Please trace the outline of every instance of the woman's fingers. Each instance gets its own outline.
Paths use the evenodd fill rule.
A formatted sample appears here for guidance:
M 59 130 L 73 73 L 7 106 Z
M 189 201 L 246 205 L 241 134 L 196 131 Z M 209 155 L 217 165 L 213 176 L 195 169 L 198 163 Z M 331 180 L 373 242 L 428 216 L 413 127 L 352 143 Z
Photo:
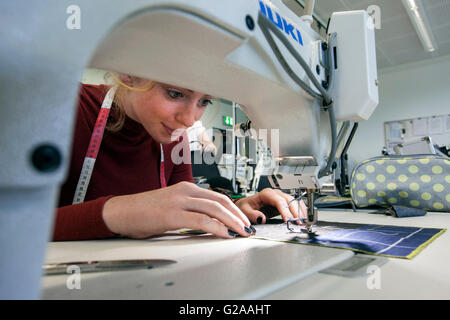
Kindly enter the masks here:
M 294 218 L 298 218 L 303 219 L 307 218 L 307 208 L 303 200 L 297 200 L 293 197 L 289 195 L 284 193 L 280 190 L 275 190 L 284 198 L 285 198 L 290 211 L 292 214 Z M 299 220 L 297 224 L 302 224 Z
M 219 203 L 235 216 L 241 220 L 245 226 L 249 227 L 251 224 L 249 220 L 245 214 L 226 196 L 222 194 L 209 190 L 199 187 L 193 184 L 188 192 L 191 197 L 200 198 L 211 200 Z
M 300 205 L 301 217 L 299 218 L 306 219 L 308 215 L 308 209 L 306 205 L 303 200 L 300 200 Z
M 193 198 L 188 198 L 185 207 L 188 211 L 193 212 L 197 212 L 205 215 L 211 218 L 215 218 L 223 224 L 228 228 L 231 229 L 240 235 L 246 237 L 253 233 L 250 227 L 250 223 L 246 226 L 244 223 L 238 216 L 234 214 L 227 208 L 217 201 L 207 199 L 203 198 L 195 198 L 191 197 Z
M 179 225 L 175 225 L 174 229 L 186 228 L 190 229 L 199 230 L 218 236 L 222 238 L 235 238 L 238 234 L 232 231 L 226 226 L 221 222 L 216 219 L 202 213 L 189 211 L 181 211 L 177 216 L 178 221 Z M 245 235 L 248 236 L 249 234 Z
M 261 191 L 259 195 L 260 195 L 261 204 L 275 206 L 282 217 L 284 221 L 294 218 L 298 218 L 303 219 L 307 217 L 307 208 L 303 201 L 296 200 L 291 196 L 282 192 L 281 190 L 277 189 L 272 189 L 268 188 Z
M 288 205 L 288 201 L 282 197 L 280 195 L 276 202 L 276 207 L 279 211 L 281 213 L 282 217 L 285 222 L 290 219 L 293 219 L 294 217 L 293 213 L 292 213 L 290 208 Z
M 278 211 L 281 215 L 284 221 L 286 221 L 293 218 L 293 214 L 288 206 L 289 202 L 285 196 L 282 192 L 274 189 L 267 188 L 261 191 L 259 195 L 261 199 L 261 202 L 265 205 L 270 205 L 276 207 Z
M 266 222 L 266 217 L 263 212 L 260 211 L 253 208 L 250 203 L 246 202 L 241 205 L 241 209 L 246 215 L 251 222 L 255 224 L 262 224 Z

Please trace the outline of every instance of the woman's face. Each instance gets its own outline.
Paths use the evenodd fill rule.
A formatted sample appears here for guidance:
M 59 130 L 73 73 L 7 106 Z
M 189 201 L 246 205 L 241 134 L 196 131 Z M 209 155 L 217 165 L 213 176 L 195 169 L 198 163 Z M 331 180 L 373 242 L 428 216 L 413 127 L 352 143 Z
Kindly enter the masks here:
M 127 101 L 124 105 L 125 112 L 132 119 L 142 124 L 149 134 L 159 143 L 170 143 L 174 141 L 184 134 L 185 130 L 199 120 L 208 105 L 212 103 L 212 97 L 199 92 L 161 83 L 154 82 L 153 89 L 141 92 L 137 91 L 128 91 Z

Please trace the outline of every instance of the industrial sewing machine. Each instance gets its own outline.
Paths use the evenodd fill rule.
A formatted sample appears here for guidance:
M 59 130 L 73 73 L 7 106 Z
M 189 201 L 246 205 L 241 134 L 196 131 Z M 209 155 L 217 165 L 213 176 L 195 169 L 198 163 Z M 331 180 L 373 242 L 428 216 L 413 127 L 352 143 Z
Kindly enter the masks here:
M 139 0 L 134 1 L 88 0 L 58 1 L 49 6 L 44 1 L 4 1 L 0 6 L 2 47 L 0 58 L 2 63 L 0 105 L 1 150 L 0 183 L 0 245 L 3 256 L 0 263 L 0 297 L 37 298 L 46 244 L 49 239 L 58 191 L 67 171 L 78 86 L 84 68 L 91 67 L 131 74 L 200 91 L 239 103 L 252 121 L 253 128 L 267 130 L 267 142 L 276 160 L 276 166 L 267 169 L 274 186 L 286 190 L 306 190 L 309 204 L 307 227 L 309 232 L 317 218 L 313 204 L 315 192 L 320 189 L 324 177 L 330 174 L 339 144 L 337 132 L 338 123 L 366 120 L 378 103 L 377 75 L 374 32 L 371 17 L 364 11 L 341 12 L 332 14 L 325 39 L 311 29 L 311 0 L 305 15 L 299 18 L 278 0 L 224 1 Z

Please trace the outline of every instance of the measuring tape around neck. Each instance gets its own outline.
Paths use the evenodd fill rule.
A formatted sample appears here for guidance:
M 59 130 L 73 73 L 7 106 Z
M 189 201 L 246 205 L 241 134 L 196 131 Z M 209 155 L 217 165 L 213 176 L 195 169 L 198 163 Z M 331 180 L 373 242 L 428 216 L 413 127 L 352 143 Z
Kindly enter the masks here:
M 86 194 L 93 170 L 103 137 L 104 132 L 117 87 L 115 86 L 109 89 L 104 99 L 98 115 L 84 160 L 80 176 L 77 185 L 72 204 L 76 204 L 84 202 Z M 160 145 L 161 150 L 160 169 L 160 184 L 161 188 L 166 187 L 166 183 L 164 169 L 164 156 L 162 143 Z

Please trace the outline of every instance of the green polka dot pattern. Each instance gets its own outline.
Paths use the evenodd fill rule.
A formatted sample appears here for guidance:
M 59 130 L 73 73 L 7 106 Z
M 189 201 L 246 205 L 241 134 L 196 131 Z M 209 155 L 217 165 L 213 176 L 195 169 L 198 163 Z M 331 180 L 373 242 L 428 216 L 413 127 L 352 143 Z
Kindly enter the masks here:
M 393 204 L 424 209 L 428 211 L 439 211 L 450 212 L 450 160 L 439 156 L 429 155 L 393 156 L 378 157 L 366 160 L 357 165 L 353 171 L 351 179 L 351 192 L 352 198 L 357 207 L 363 208 L 372 205 L 379 205 L 384 206 Z

